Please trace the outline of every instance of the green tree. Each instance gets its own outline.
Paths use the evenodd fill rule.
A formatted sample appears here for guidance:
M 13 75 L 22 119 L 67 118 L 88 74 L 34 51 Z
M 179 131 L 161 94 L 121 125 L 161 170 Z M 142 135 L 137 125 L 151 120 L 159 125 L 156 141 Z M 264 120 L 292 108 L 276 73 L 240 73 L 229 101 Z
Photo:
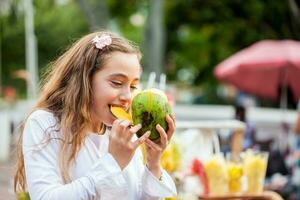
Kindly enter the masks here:
M 69 3 L 62 5 L 57 4 L 54 0 L 45 0 L 41 1 L 34 1 L 35 11 L 35 31 L 38 43 L 38 65 L 40 73 L 45 66 L 51 61 L 55 59 L 64 49 L 67 46 L 75 39 L 79 37 L 84 33 L 88 32 L 88 26 L 82 14 L 77 5 L 73 3 Z M 0 16 L 1 22 L 2 59 L 2 84 L 13 86 L 17 89 L 21 97 L 25 97 L 26 91 L 26 84 L 24 80 L 14 77 L 14 72 L 19 69 L 25 69 L 25 44 L 24 21 L 24 14 L 22 5 L 22 1 L 14 0 L 10 5 L 8 13 Z
M 216 95 L 216 90 L 217 82 L 213 75 L 213 70 L 216 65 L 224 59 L 239 50 L 259 40 L 266 39 L 298 39 L 299 35 L 293 25 L 294 22 L 291 17 L 290 5 L 288 1 L 252 0 L 246 2 L 241 0 L 234 0 L 212 1 L 207 0 L 201 1 L 193 0 L 185 1 L 176 0 L 167 2 L 165 14 L 167 26 L 167 33 L 168 37 L 167 44 L 167 72 L 170 78 L 174 80 L 178 80 L 182 74 L 186 74 L 186 81 L 192 84 L 200 85 L 204 88 L 208 102 L 218 101 Z M 295 7 L 299 7 L 299 3 Z

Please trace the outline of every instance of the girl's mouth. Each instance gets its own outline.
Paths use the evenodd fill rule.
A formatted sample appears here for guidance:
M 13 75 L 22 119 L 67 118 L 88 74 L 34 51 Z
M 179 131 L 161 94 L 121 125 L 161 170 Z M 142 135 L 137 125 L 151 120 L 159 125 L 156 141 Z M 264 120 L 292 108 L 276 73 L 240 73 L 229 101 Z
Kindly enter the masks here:
M 113 116 L 118 119 L 120 119 L 132 121 L 132 117 L 131 116 L 126 110 L 129 110 L 127 109 L 126 109 L 123 107 L 122 106 L 110 105 L 110 111 Z

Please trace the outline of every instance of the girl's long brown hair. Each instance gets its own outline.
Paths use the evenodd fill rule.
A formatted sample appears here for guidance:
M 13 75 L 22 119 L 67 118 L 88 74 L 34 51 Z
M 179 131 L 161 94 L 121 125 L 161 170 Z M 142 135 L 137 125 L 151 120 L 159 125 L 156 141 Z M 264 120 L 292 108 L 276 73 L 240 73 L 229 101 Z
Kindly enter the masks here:
M 40 96 L 32 111 L 40 109 L 51 111 L 58 120 L 62 140 L 59 152 L 59 165 L 62 177 L 65 183 L 71 182 L 71 178 L 68 172 L 71 165 L 80 149 L 86 134 L 87 129 L 91 127 L 92 123 L 91 119 L 92 91 L 91 83 L 93 75 L 103 66 L 110 53 L 117 51 L 125 53 L 132 53 L 137 54 L 140 60 L 141 54 L 138 48 L 129 41 L 110 32 L 97 32 L 86 35 L 69 48 L 66 52 L 50 65 L 44 76 Z M 22 148 L 23 129 L 22 127 L 17 146 L 17 167 L 14 179 L 14 188 L 15 192 L 26 191 L 27 189 Z M 92 40 L 96 35 L 100 36 L 106 34 L 110 35 L 113 43 L 99 50 L 92 44 Z M 103 124 L 98 124 L 98 128 L 103 128 Z M 25 118 L 23 125 L 27 122 Z

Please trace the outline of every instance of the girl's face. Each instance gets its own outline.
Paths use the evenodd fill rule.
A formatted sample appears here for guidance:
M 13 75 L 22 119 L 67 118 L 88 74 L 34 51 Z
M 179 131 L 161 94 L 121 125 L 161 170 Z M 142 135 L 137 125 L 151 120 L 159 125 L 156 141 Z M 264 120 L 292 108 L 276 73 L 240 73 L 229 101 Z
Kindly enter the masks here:
M 110 54 L 105 63 L 100 70 L 95 73 L 92 78 L 92 111 L 91 109 L 92 117 L 92 121 L 98 123 L 103 123 L 107 126 L 111 126 L 114 120 L 116 119 L 110 110 L 110 106 L 118 106 L 124 108 L 126 111 L 130 108 L 132 96 L 134 92 L 138 85 L 141 73 L 141 67 L 138 58 L 136 54 L 131 54 L 119 52 L 114 52 Z

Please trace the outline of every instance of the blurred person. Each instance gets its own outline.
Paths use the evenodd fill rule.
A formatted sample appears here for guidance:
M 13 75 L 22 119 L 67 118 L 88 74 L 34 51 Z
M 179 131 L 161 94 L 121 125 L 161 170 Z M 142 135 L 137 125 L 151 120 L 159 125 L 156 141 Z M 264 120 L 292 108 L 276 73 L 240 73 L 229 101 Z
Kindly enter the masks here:
M 285 199 L 292 200 L 300 200 L 300 100 L 297 107 L 297 115 L 295 123 L 293 128 L 291 129 L 287 138 L 288 144 L 288 151 L 287 155 L 284 160 L 286 165 L 289 170 L 289 174 L 278 173 L 274 174 L 270 179 L 269 188 L 278 191 Z M 273 160 L 281 158 L 277 156 Z
M 255 144 L 255 139 L 256 129 L 253 122 L 252 124 L 248 119 L 247 121 L 246 112 L 246 107 L 241 102 L 237 101 L 236 105 L 234 107 L 234 119 L 238 120 L 244 123 L 245 123 L 245 128 L 243 133 L 243 137 L 242 148 L 245 150 L 249 148 L 253 148 Z M 232 144 L 230 143 L 234 140 L 232 138 L 234 133 L 232 129 L 229 131 L 221 132 L 221 130 L 219 134 L 220 136 L 219 138 L 221 146 L 221 151 L 224 152 L 230 152 Z
M 243 144 L 243 148 L 246 149 L 254 147 L 255 137 L 256 129 L 253 123 L 251 123 L 248 119 L 247 121 L 246 114 L 246 107 L 242 105 L 236 105 L 235 108 L 235 119 L 236 119 L 245 123 L 246 127 L 245 127 Z
M 14 120 L 13 109 L 15 108 L 18 98 L 17 99 L 17 94 L 16 89 L 12 86 L 7 86 L 3 88 L 4 100 L 4 104 L 7 110 L 9 122 L 10 124 L 10 133 L 13 134 L 17 125 L 17 124 Z
M 257 135 L 257 130 L 254 124 L 247 120 L 246 115 L 247 108 L 245 106 L 241 105 L 237 105 L 235 108 L 235 118 L 245 123 L 246 126 L 244 134 L 243 147 L 244 149 L 248 149 L 250 148 L 262 151 L 266 151 L 269 152 L 268 162 L 266 176 L 269 177 L 273 175 L 273 174 L 280 173 L 284 175 L 288 173 L 284 160 L 284 156 L 282 155 L 280 151 L 271 149 L 271 146 L 273 142 L 273 138 L 265 141 L 261 141 L 257 140 L 256 133 Z
M 142 69 L 140 64 L 141 54 L 138 48 L 128 41 L 110 32 L 97 32 L 86 35 L 82 38 L 53 63 L 45 78 L 39 99 L 30 115 L 26 118 L 23 130 L 18 143 L 17 168 L 14 186 L 16 192 L 28 190 L 31 199 L 99 199 L 103 200 L 126 199 L 135 200 L 140 199 L 147 200 L 161 199 L 177 195 L 174 181 L 160 165 L 160 156 L 167 146 L 174 132 L 175 126 L 174 116 L 167 116 L 168 128 L 167 132 L 159 125 L 155 126 L 162 137 L 159 142 L 155 143 L 148 139 L 150 132 L 146 132 L 142 137 L 137 138 L 135 133 L 141 128 L 141 124 L 133 126 L 131 121 L 116 119 L 110 110 L 110 106 L 118 106 L 128 110 L 130 106 L 133 93 L 138 85 Z M 140 146 L 143 142 L 145 144 L 146 160 L 144 165 Z
M 16 103 L 17 99 L 17 95 L 16 90 L 15 88 L 11 86 L 6 86 L 8 87 L 4 87 L 3 91 L 4 97 L 5 102 L 7 102 L 8 106 L 12 106 Z
M 291 171 L 291 179 L 290 184 L 295 188 L 296 192 L 297 200 L 300 200 L 300 100 L 298 101 L 297 110 L 297 115 L 293 131 L 290 133 L 289 138 L 289 153 L 286 159 L 286 162 Z

